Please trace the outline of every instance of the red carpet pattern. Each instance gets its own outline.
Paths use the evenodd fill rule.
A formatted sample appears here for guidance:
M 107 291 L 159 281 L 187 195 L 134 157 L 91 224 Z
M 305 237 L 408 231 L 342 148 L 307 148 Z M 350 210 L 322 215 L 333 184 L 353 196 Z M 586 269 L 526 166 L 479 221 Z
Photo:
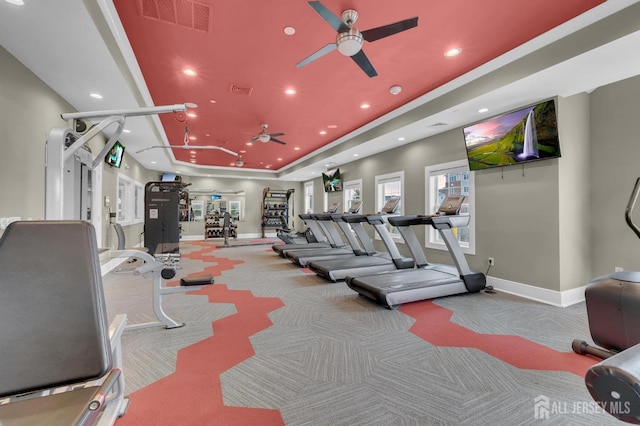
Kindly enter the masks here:
M 571 352 L 560 352 L 518 336 L 510 335 L 480 334 L 451 322 L 453 311 L 437 305 L 429 300 L 404 305 L 398 310 L 416 319 L 416 323 L 408 330 L 426 341 L 437 346 L 475 348 L 518 368 L 523 369 L 558 371 L 566 371 L 583 377 L 588 369 L 598 361 L 594 359 Z
M 214 335 L 179 351 L 175 373 L 137 391 L 130 395 L 131 404 L 126 415 L 117 421 L 117 425 L 150 425 L 154 424 L 171 425 L 280 425 L 284 423 L 279 412 L 275 410 L 225 406 L 219 377 L 221 373 L 255 354 L 248 337 L 273 325 L 266 314 L 283 306 L 282 302 L 277 298 L 255 297 L 250 291 L 229 290 L 226 285 L 214 284 L 189 294 L 206 295 L 211 303 L 230 303 L 235 305 L 237 313 L 212 323 Z M 211 256 L 211 245 L 201 244 L 204 249 L 181 255 L 186 258 L 215 263 L 197 274 L 208 273 L 219 277 L 222 271 L 244 262 Z

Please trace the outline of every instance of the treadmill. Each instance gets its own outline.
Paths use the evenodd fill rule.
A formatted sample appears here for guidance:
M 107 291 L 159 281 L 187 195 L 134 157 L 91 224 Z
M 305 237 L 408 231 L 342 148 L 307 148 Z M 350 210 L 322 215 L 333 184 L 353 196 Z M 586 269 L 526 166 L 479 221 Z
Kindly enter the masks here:
M 471 270 L 453 232 L 453 228 L 468 226 L 469 216 L 457 215 L 465 196 L 450 196 L 445 199 L 436 215 L 393 216 L 388 218 L 389 223 L 397 227 L 408 247 L 417 265 L 417 269 L 408 269 L 371 275 L 345 278 L 347 285 L 362 296 L 366 297 L 390 309 L 409 302 L 469 292 L 478 292 L 486 287 L 486 276 L 482 273 Z M 444 241 L 456 266 L 429 264 L 417 238 L 411 227 L 416 225 L 431 226 L 437 230 Z
M 312 216 L 311 214 L 299 214 L 298 217 L 304 221 L 308 229 L 310 229 L 313 234 L 316 238 L 318 242 L 308 243 L 297 243 L 275 244 L 272 245 L 272 250 L 280 255 L 280 256 L 285 257 L 285 250 L 305 249 L 320 248 L 332 247 L 332 244 L 322 229 Z
M 286 258 L 289 251 L 293 251 L 328 248 L 343 248 L 347 246 L 342 239 L 333 226 L 327 228 L 328 222 L 320 221 L 312 214 L 300 214 L 299 217 L 304 220 L 313 233 L 317 235 L 321 235 L 324 241 L 318 243 L 288 244 L 273 244 L 272 249 L 281 256 Z M 353 204 L 347 213 L 357 213 L 361 206 L 362 202 L 360 201 Z M 341 203 L 333 203 L 330 209 L 329 213 L 334 213 L 339 207 Z
M 366 253 L 362 248 L 346 222 L 340 220 L 343 215 L 325 213 L 327 214 L 317 214 L 313 217 L 326 227 L 328 233 L 332 236 L 335 241 L 343 241 L 334 224 L 338 226 L 349 243 L 341 247 L 333 248 L 324 248 L 308 250 L 301 249 L 301 250 L 286 251 L 286 256 L 293 262 L 305 268 L 309 262 L 324 259 L 331 259 L 338 258 L 342 256 L 350 256 L 365 255 Z
M 327 260 L 323 259 L 308 263 L 308 267 L 318 275 L 334 282 L 342 280 L 349 276 L 367 275 L 399 269 L 409 269 L 414 267 L 414 259 L 406 258 L 401 256 L 386 226 L 385 216 L 395 213 L 399 205 L 400 198 L 393 198 L 387 202 L 380 214 L 366 215 L 345 215 L 341 219 L 349 224 L 366 250 L 366 256 L 344 257 Z M 371 240 L 362 226 L 364 222 L 371 224 L 382 240 L 388 253 L 376 252 Z

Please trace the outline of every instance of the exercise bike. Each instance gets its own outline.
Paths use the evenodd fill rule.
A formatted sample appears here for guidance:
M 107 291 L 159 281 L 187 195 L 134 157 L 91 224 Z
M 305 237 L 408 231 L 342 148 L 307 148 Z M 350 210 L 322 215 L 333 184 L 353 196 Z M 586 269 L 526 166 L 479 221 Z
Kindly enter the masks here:
M 590 332 L 594 342 L 602 348 L 592 346 L 581 340 L 573 340 L 572 347 L 575 353 L 593 356 L 604 359 L 589 369 L 585 376 L 585 383 L 588 391 L 601 408 L 618 419 L 629 423 L 640 424 L 640 272 L 623 271 L 596 278 L 586 287 L 585 296 Z M 640 179 L 638 177 L 625 211 L 626 223 L 640 239 L 640 228 L 632 221 L 631 214 L 640 192 Z
M 626 271 L 621 271 L 596 278 L 589 283 L 585 291 L 585 299 L 590 332 L 592 339 L 601 348 L 593 346 L 582 340 L 574 340 L 572 344 L 573 351 L 579 354 L 587 354 L 604 360 L 630 347 L 640 343 L 640 272 Z M 640 193 L 640 177 L 636 181 L 625 211 L 625 219 L 627 224 L 640 239 L 640 229 L 633 221 L 631 215 Z

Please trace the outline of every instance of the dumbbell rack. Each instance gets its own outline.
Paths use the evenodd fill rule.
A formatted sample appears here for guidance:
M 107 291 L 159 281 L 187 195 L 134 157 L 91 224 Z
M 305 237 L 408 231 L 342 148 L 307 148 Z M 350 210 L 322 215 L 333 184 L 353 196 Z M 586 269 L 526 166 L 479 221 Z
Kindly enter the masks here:
M 283 190 L 279 189 L 271 189 L 268 187 L 263 189 L 263 197 L 261 207 L 261 220 L 262 238 L 266 238 L 266 231 L 269 229 L 281 229 L 288 226 L 290 214 L 289 210 L 291 198 L 294 192 L 294 189 Z M 283 221 L 285 222 L 283 226 Z
M 205 217 L 205 227 L 204 236 L 205 240 L 212 238 L 224 238 L 223 225 L 224 221 L 224 217 L 218 214 L 207 214 Z M 228 237 L 231 238 L 237 239 L 237 224 L 232 219 L 231 224 L 229 231 Z

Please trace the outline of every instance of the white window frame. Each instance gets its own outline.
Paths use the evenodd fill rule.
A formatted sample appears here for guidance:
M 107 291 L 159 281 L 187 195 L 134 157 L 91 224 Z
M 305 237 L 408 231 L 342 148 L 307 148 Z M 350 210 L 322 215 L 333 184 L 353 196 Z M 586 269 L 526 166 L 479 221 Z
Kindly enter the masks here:
M 241 205 L 241 201 L 237 200 L 232 200 L 234 201 L 229 201 L 229 212 L 232 218 L 234 218 L 234 212 L 238 213 L 237 214 L 238 221 L 243 221 L 244 219 L 242 216 Z
M 314 191 L 314 181 L 309 181 L 304 183 L 304 213 L 313 212 L 314 196 L 313 197 Z
M 400 180 L 400 205 L 396 215 L 402 215 L 404 211 L 404 198 L 405 194 L 404 187 L 404 171 L 399 171 L 397 172 L 376 176 L 375 177 L 375 194 L 376 212 L 381 211 L 385 203 L 382 192 L 380 190 L 380 185 Z M 392 237 L 395 242 L 403 243 L 404 241 L 396 229 L 389 224 L 387 224 Z M 376 232 L 375 239 L 381 239 Z
M 357 180 L 355 180 L 344 182 L 343 187 L 343 210 L 348 211 L 351 207 L 350 202 L 356 200 L 362 201 L 363 182 L 362 178 Z M 356 190 L 360 191 L 359 192 L 359 198 L 355 198 L 351 197 L 351 192 Z M 362 212 L 362 206 L 361 209 Z
M 125 226 L 144 222 L 144 186 L 131 178 L 123 174 L 118 172 L 116 182 L 116 222 Z M 120 192 L 121 186 L 124 188 L 123 193 Z
M 134 201 L 135 205 L 134 210 L 134 217 L 133 219 L 134 223 L 140 223 L 144 222 L 144 215 L 145 211 L 144 206 L 144 202 L 145 190 L 143 185 L 135 181 L 134 186 Z
M 475 255 L 475 173 L 469 170 L 468 161 L 465 159 L 451 162 L 433 165 L 425 167 L 425 212 L 429 214 L 434 213 L 438 207 L 437 202 L 437 192 L 435 186 L 435 181 L 431 178 L 441 174 L 450 173 L 467 172 L 469 176 L 469 194 L 464 204 L 468 204 L 468 213 L 470 217 L 469 226 L 469 240 L 468 244 L 460 244 L 462 251 L 466 254 Z M 425 228 L 425 247 L 438 250 L 447 250 L 446 245 L 440 240 L 436 238 L 437 232 L 433 227 L 429 226 Z

